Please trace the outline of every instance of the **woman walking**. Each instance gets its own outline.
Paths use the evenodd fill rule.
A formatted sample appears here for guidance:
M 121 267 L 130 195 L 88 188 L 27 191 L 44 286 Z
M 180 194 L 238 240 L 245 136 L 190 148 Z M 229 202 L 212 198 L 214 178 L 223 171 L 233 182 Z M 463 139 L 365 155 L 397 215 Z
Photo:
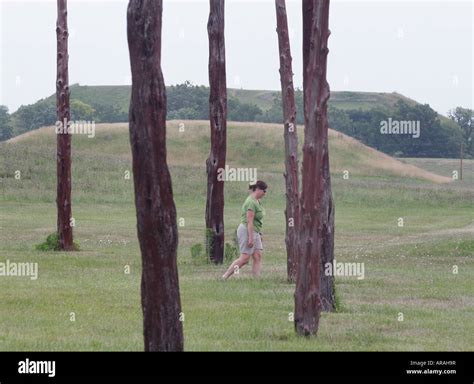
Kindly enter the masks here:
M 222 277 L 225 280 L 233 274 L 238 273 L 239 269 L 248 263 L 252 257 L 252 272 L 255 279 L 260 277 L 263 246 L 262 243 L 262 236 L 263 220 L 265 213 L 263 206 L 260 200 L 266 195 L 267 185 L 264 181 L 257 181 L 256 183 L 249 186 L 251 192 L 245 201 L 242 207 L 241 222 L 237 230 L 237 236 L 240 252 L 240 257 L 232 263 L 228 269 Z

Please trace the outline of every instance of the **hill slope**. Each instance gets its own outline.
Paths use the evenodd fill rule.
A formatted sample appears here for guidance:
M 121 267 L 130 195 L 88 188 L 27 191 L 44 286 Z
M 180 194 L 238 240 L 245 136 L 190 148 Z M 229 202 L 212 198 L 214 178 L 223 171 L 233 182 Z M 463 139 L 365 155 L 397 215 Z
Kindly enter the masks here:
M 412 104 L 416 104 L 416 102 L 398 93 L 365 92 L 332 91 L 329 103 L 332 106 L 341 109 L 358 109 L 367 110 L 375 107 L 379 107 L 391 110 L 399 99 Z M 119 86 L 109 86 L 105 85 L 97 86 L 91 86 L 75 84 L 71 86 L 71 98 L 77 99 L 87 104 L 93 105 L 98 104 L 104 104 L 117 106 L 122 112 L 128 112 L 130 97 L 131 87 L 127 85 Z M 228 88 L 228 97 L 238 99 L 241 103 L 255 104 L 264 111 L 270 109 L 272 106 L 274 95 L 280 91 L 270 90 L 249 90 Z M 46 99 L 54 101 L 56 95 L 51 95 Z
M 405 164 L 346 135 L 330 129 L 330 142 L 331 172 L 341 178 L 344 171 L 349 171 L 349 178 L 353 175 L 360 177 L 403 177 L 426 180 L 438 183 L 451 182 L 449 178 L 435 174 L 409 164 Z M 228 165 L 235 167 L 256 167 L 259 172 L 283 172 L 284 168 L 283 137 L 281 125 L 275 124 L 230 122 L 228 130 Z M 194 167 L 201 167 L 205 162 L 209 148 L 209 125 L 207 121 L 184 121 L 184 132 L 179 132 L 178 126 L 182 121 L 168 121 L 168 160 L 170 165 Z M 128 124 L 123 123 L 115 124 L 96 124 L 96 138 L 90 139 L 83 136 L 73 136 L 73 150 L 89 154 L 109 154 L 127 160 L 131 159 L 128 137 Z M 28 145 L 43 145 L 54 148 L 55 142 L 54 127 L 45 127 L 10 139 L 7 144 L 21 143 Z M 300 143 L 304 134 L 299 127 Z
M 433 157 L 456 158 L 463 138 L 462 128 L 453 121 L 437 113 L 427 105 L 423 105 L 396 93 L 354 92 L 333 92 L 329 101 L 328 118 L 331 127 L 391 156 L 404 157 Z M 99 123 L 127 122 L 130 96 L 130 86 L 81 86 L 75 83 L 71 88 L 71 120 L 84 120 Z M 242 122 L 282 123 L 281 95 L 278 91 L 228 89 L 228 120 Z M 209 89 L 203 86 L 195 86 L 188 82 L 167 87 L 167 119 L 172 120 L 207 120 L 209 115 Z M 41 127 L 55 124 L 57 120 L 55 94 L 28 106 L 22 106 L 10 116 L 10 128 L 0 129 L 0 140 L 4 140 Z M 415 122 L 420 127 L 418 136 L 403 134 L 386 134 L 381 131 L 381 122 L 390 120 Z M 301 89 L 295 92 L 297 125 L 303 125 L 303 97 Z M 466 158 L 471 156 L 466 152 Z
M 277 124 L 229 123 L 229 165 L 233 167 L 257 167 L 259 176 L 271 186 L 265 196 L 264 251 L 262 279 L 251 280 L 251 269 L 245 266 L 235 279 L 223 283 L 219 278 L 228 264 L 216 266 L 206 263 L 204 254 L 191 256 L 191 248 L 198 244 L 205 249 L 206 159 L 209 149 L 209 127 L 207 121 L 184 121 L 184 132 L 179 132 L 177 120 L 168 122 L 168 156 L 179 225 L 178 261 L 186 350 L 267 350 L 330 351 L 472 350 L 474 343 L 474 287 L 472 283 L 474 246 L 474 188 L 461 182 L 435 184 L 436 176 L 399 162 L 335 132 L 331 132 L 330 143 L 333 191 L 335 203 L 335 258 L 338 263 L 363 263 L 364 279 L 353 276 L 336 276 L 339 312 L 322 314 L 318 337 L 309 339 L 294 336 L 294 323 L 287 317 L 294 309 L 294 286 L 286 281 L 285 198 L 283 172 L 283 127 Z M 44 128 L 0 144 L 0 261 L 38 262 L 38 279 L 0 277 L 3 310 L 0 317 L 0 349 L 20 351 L 43 350 L 116 350 L 143 351 L 143 324 L 140 303 L 141 258 L 136 232 L 136 218 L 132 178 L 126 176 L 132 168 L 127 124 L 99 125 L 94 138 L 73 136 L 72 203 L 75 221 L 74 236 L 81 246 L 81 252 L 40 252 L 34 248 L 56 228 L 56 154 L 55 135 L 51 128 Z M 225 241 L 231 245 L 240 221 L 242 201 L 248 194 L 247 182 L 225 182 Z M 76 323 L 69 321 L 72 310 L 77 315 Z M 343 170 L 349 170 L 350 179 L 343 179 Z M 405 321 L 398 321 L 397 314 L 404 313 Z M 459 273 L 452 272 L 454 266 L 459 266 Z

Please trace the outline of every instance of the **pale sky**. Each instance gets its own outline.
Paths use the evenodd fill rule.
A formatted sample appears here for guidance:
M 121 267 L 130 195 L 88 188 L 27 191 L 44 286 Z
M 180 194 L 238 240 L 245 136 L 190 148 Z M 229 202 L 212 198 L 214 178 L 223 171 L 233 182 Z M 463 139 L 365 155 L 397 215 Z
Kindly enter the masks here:
M 331 35 L 329 41 L 328 78 L 332 91 L 349 91 L 398 92 L 419 102 L 428 104 L 442 115 L 455 106 L 473 107 L 473 52 L 473 1 L 333 1 L 330 8 L 330 23 Z M 55 92 L 56 61 L 56 1 L 46 0 L 0 0 L 0 103 L 8 106 L 11 113 L 21 105 L 32 103 Z M 97 1 L 69 0 L 69 24 L 70 84 L 93 85 L 117 85 L 130 84 L 130 68 L 126 32 L 126 0 Z M 226 43 L 228 88 L 280 90 L 278 69 L 279 65 L 274 1 L 226 0 Z M 207 35 L 208 1 L 164 0 L 162 63 L 166 85 L 171 85 L 189 80 L 195 84 L 208 85 L 208 39 Z M 302 86 L 301 11 L 301 0 L 287 0 L 287 5 L 296 87 Z

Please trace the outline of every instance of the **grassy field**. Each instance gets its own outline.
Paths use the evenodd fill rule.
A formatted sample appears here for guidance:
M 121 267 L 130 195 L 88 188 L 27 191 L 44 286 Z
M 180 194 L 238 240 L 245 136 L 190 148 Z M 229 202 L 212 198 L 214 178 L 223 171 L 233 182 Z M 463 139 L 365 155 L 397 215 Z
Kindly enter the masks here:
M 205 163 L 209 146 L 207 122 L 184 122 L 184 133 L 178 130 L 178 121 L 168 123 L 168 154 L 178 215 L 184 222 L 179 228 L 178 257 L 186 350 L 474 350 L 474 190 L 472 182 L 474 162 L 465 162 L 465 181 L 449 182 L 451 165 L 450 160 L 436 160 L 436 166 L 409 159 L 398 161 L 368 148 L 346 136 L 331 132 L 330 143 L 333 188 L 336 204 L 336 261 L 364 262 L 366 278 L 337 277 L 337 292 L 343 308 L 337 313 L 323 313 L 318 338 L 306 339 L 296 337 L 288 317 L 293 308 L 294 286 L 286 282 L 284 232 L 283 132 L 279 125 L 230 123 L 228 164 L 233 167 L 257 167 L 259 177 L 270 184 L 265 203 L 267 213 L 264 231 L 264 262 L 262 279 L 253 281 L 249 268 L 242 270 L 240 275 L 226 282 L 218 281 L 226 266 L 215 266 L 191 259 L 190 246 L 204 241 Z M 0 350 L 143 350 L 140 298 L 140 256 L 137 239 L 132 180 L 124 176 L 132 169 L 127 124 L 98 126 L 95 138 L 73 136 L 73 214 L 76 221 L 75 236 L 82 251 L 71 253 L 37 251 L 34 247 L 55 230 L 55 137 L 51 128 L 39 130 L 0 144 L 0 262 L 38 262 L 38 279 L 0 276 Z M 247 193 L 245 182 L 226 182 L 226 241 L 231 242 L 238 223 L 240 206 Z M 404 227 L 397 226 L 399 217 L 404 219 Z M 21 171 L 20 179 L 15 178 L 15 171 Z
M 438 174 L 453 178 L 453 173 L 456 172 L 459 179 L 460 177 L 460 159 L 443 159 L 421 158 L 404 158 L 399 161 L 427 170 L 430 172 L 435 172 Z M 474 160 L 470 159 L 463 159 L 463 179 L 462 181 L 463 185 L 467 185 L 474 186 Z

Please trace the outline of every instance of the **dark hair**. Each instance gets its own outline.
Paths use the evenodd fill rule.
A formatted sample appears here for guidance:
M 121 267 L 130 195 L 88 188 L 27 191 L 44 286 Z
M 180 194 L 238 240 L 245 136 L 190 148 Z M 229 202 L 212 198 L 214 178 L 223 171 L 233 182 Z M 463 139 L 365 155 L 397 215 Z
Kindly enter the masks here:
M 259 180 L 254 184 L 250 184 L 249 187 L 252 191 L 256 191 L 257 188 L 261 190 L 266 190 L 268 187 L 266 183 L 260 180 Z

